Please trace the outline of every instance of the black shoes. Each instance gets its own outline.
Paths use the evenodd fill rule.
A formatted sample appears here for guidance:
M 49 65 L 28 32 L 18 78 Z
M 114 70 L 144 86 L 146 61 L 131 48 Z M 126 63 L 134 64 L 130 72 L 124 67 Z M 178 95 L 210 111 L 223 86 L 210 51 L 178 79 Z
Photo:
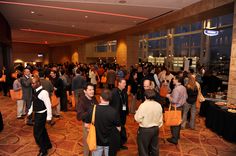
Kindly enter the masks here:
M 51 120 L 47 122 L 47 123 L 51 126 L 55 125 L 55 121 Z
M 177 145 L 179 143 L 175 141 L 174 142 L 173 138 L 167 138 L 167 141 L 173 144 Z
M 26 123 L 26 125 L 33 126 L 34 124 L 32 120 L 28 120 Z
M 60 115 L 53 115 L 54 118 L 60 118 Z
M 22 116 L 18 117 L 16 118 L 18 119 L 24 119 L 24 117 Z
M 47 156 L 48 153 L 46 152 L 38 152 L 40 153 L 36 156 Z
M 128 147 L 123 145 L 120 147 L 120 150 L 128 150 Z

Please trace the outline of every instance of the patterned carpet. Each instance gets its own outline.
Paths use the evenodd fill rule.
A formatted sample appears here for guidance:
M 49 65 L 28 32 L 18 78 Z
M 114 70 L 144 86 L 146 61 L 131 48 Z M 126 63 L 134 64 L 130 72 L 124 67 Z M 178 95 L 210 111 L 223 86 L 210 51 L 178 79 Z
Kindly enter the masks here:
M 170 137 L 170 132 L 169 127 L 164 127 L 165 131 L 165 137 L 161 128 L 160 132 L 160 136 L 159 140 L 160 148 L 160 155 L 163 156 L 229 156 L 236 156 L 236 144 L 229 143 L 218 136 L 205 127 L 204 122 L 204 118 L 197 117 L 197 121 L 196 130 L 188 130 L 190 129 L 181 130 L 181 138 L 178 145 L 173 145 L 167 142 L 166 143 L 164 138 Z M 36 156 L 39 150 L 34 140 L 33 135 L 33 131 L 32 127 L 25 125 L 24 120 L 16 119 L 16 105 L 10 98 L 6 97 L 0 96 L 0 111 L 2 112 L 4 123 L 4 130 L 0 134 L 0 156 Z M 72 111 L 68 111 L 70 112 L 62 113 L 61 119 L 56 119 L 56 124 L 52 126 L 47 125 L 48 132 L 51 140 L 53 144 L 53 148 L 49 151 L 49 155 L 54 156 L 72 156 L 83 155 L 82 146 L 82 123 L 76 120 L 76 113 Z M 128 135 L 128 143 L 127 141 L 128 150 L 119 151 L 118 156 L 134 156 L 138 155 L 137 149 L 136 136 L 137 127 L 138 127 L 133 118 L 133 115 L 129 115 L 126 127 Z

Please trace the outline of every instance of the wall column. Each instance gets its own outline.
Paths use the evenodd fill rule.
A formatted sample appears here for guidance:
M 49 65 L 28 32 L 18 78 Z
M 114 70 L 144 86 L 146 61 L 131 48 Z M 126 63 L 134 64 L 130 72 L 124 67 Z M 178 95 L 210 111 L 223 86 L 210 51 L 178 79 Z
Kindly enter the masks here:
M 121 65 L 125 65 L 129 68 L 130 66 L 135 64 L 138 63 L 139 44 L 139 40 L 138 36 L 127 36 L 127 37 L 119 39 L 117 43 L 117 51 L 116 55 L 117 63 Z
M 228 96 L 227 94 L 228 98 L 227 99 L 229 103 L 231 103 L 236 104 L 236 3 L 234 3 L 234 11 L 233 24 L 232 41 L 231 51 L 230 66 L 229 76 L 228 91 Z

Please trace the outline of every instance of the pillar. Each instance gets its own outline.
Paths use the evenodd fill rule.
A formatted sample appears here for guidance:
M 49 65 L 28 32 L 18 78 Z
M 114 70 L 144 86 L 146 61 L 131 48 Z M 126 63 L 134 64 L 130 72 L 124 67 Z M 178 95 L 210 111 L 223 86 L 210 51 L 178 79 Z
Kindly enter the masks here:
M 117 45 L 117 51 L 116 55 L 117 63 L 121 65 L 125 65 L 129 68 L 130 66 L 135 64 L 138 63 L 139 51 L 139 40 L 138 36 L 127 36 L 127 37 L 119 39 Z
M 233 23 L 232 40 L 231 53 L 230 64 L 229 77 L 228 90 L 227 99 L 229 103 L 231 103 L 236 104 L 236 3 L 234 3 L 234 12 Z

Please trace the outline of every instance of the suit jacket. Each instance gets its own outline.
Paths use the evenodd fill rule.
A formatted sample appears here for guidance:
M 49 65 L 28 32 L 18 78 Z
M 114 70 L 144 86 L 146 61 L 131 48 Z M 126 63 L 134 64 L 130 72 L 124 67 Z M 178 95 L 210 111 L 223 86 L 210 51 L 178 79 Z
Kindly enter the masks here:
M 127 93 L 125 89 L 121 91 L 120 89 L 116 88 L 115 87 L 112 91 L 112 100 L 110 102 L 110 106 L 112 106 L 117 112 L 119 116 L 119 118 L 120 120 L 120 116 L 124 113 L 122 112 L 126 112 L 125 113 L 127 116 L 129 112 L 128 105 L 128 97 Z M 126 106 L 126 110 L 125 111 L 122 110 L 123 104 L 123 102 L 121 98 L 121 93 L 125 94 L 124 95 L 124 101 Z
M 51 82 L 55 88 L 57 88 L 56 92 L 55 90 L 55 95 L 58 97 L 62 97 L 63 96 L 63 92 L 64 84 L 62 79 L 57 77 L 56 78 L 52 78 L 51 81 Z
M 26 78 L 28 77 L 24 76 L 20 78 L 20 82 L 22 87 L 23 98 L 22 96 L 23 100 L 29 101 L 27 102 L 30 102 L 32 97 L 32 93 L 31 80 L 32 82 L 31 78 Z
M 49 93 L 49 97 L 51 97 L 52 93 L 54 89 L 54 88 L 50 80 L 47 80 L 43 78 L 40 78 L 41 85 L 42 85 L 45 90 Z

